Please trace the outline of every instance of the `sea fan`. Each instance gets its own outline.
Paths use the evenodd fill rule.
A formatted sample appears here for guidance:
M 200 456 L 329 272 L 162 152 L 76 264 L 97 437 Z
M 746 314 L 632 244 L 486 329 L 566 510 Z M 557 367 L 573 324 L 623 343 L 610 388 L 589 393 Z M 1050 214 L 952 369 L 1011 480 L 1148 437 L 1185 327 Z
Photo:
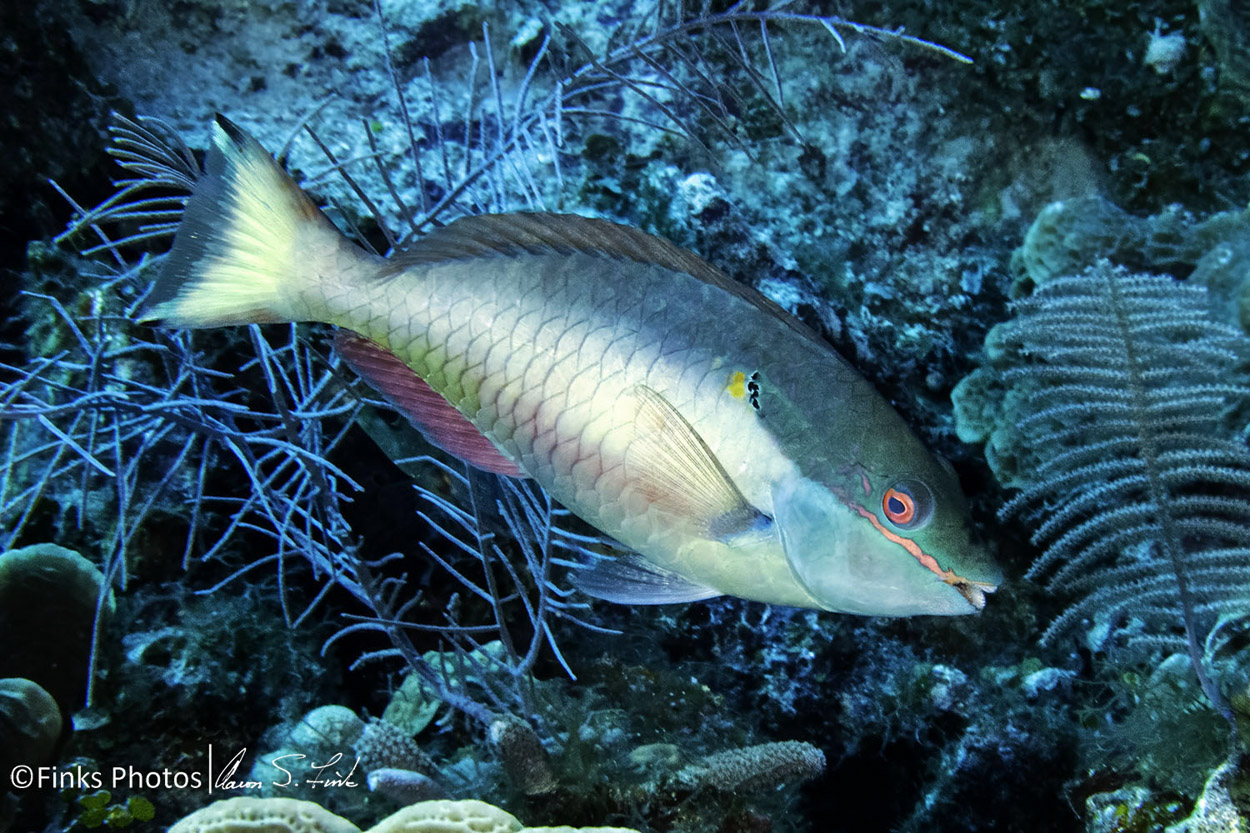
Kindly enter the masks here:
M 1212 657 L 1208 640 L 1217 625 L 1250 614 L 1250 452 L 1231 425 L 1235 408 L 1250 402 L 1250 389 L 1240 371 L 1249 343 L 1241 330 L 1213 321 L 1206 290 L 1163 277 L 1131 273 L 1103 261 L 1079 275 L 1055 279 L 1016 306 L 1016 318 L 995 329 L 989 349 L 1015 355 L 1015 364 L 1001 374 L 1005 384 L 1023 394 L 1014 431 L 1018 448 L 1037 462 L 1020 494 L 1002 509 L 1006 516 L 1031 508 L 1042 519 L 1032 538 L 1046 549 L 1027 574 L 1057 591 L 1079 596 L 1046 630 L 1044 641 L 1089 621 L 1129 647 L 1187 651 L 1205 693 L 1227 716 L 1228 709 L 1208 667 Z

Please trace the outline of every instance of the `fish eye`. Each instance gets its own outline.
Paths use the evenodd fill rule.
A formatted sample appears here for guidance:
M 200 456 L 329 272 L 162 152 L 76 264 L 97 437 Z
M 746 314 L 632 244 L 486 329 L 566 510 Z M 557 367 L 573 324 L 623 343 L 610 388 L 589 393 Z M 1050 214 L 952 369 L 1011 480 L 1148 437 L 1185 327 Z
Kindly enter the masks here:
M 891 523 L 898 528 L 906 530 L 914 530 L 926 525 L 932 515 L 933 501 L 932 494 L 925 484 L 917 480 L 900 480 L 886 490 L 882 498 L 882 512 Z

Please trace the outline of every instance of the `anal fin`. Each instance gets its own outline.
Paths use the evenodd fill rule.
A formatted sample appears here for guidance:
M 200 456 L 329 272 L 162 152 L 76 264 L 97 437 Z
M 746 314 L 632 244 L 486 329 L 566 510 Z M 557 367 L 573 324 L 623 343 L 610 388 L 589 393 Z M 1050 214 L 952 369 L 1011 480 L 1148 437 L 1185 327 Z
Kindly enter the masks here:
M 488 472 L 515 477 L 525 477 L 514 461 L 508 458 L 460 412 L 416 374 L 406 363 L 391 351 L 351 330 L 339 329 L 335 337 L 335 348 L 348 365 L 412 423 L 429 441 L 473 466 Z
M 719 591 L 693 582 L 683 577 L 655 566 L 636 553 L 628 553 L 621 556 L 602 560 L 574 572 L 571 577 L 572 584 L 579 590 L 593 597 L 620 604 L 662 604 L 698 601 L 721 595 Z

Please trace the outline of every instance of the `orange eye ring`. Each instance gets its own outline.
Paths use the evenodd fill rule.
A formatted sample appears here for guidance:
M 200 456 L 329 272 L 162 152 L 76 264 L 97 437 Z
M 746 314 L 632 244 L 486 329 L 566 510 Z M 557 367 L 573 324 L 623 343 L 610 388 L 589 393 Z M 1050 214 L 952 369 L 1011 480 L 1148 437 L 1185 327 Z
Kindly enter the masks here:
M 907 526 L 915 519 L 917 510 L 915 500 L 912 495 L 896 488 L 890 488 L 884 494 L 882 504 L 883 511 L 887 519 L 899 526 Z
M 918 480 L 909 479 L 896 482 L 882 494 L 881 511 L 886 520 L 897 528 L 904 530 L 914 530 L 925 526 L 929 521 L 933 511 L 934 501 L 931 492 L 925 484 Z

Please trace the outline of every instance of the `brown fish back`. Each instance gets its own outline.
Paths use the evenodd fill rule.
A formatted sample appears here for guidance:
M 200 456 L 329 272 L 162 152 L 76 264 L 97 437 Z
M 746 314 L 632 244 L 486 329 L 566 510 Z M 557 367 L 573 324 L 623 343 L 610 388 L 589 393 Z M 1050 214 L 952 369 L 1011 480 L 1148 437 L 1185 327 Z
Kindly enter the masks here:
M 687 274 L 703 282 L 720 288 L 782 322 L 803 337 L 824 344 L 823 340 L 812 330 L 755 289 L 732 278 L 697 255 L 670 242 L 638 229 L 605 220 L 570 214 L 511 213 L 463 217 L 426 235 L 389 259 L 391 267 L 383 273 L 383 277 L 393 277 L 414 266 L 466 259 L 502 257 L 553 252 L 590 254 L 662 267 Z

